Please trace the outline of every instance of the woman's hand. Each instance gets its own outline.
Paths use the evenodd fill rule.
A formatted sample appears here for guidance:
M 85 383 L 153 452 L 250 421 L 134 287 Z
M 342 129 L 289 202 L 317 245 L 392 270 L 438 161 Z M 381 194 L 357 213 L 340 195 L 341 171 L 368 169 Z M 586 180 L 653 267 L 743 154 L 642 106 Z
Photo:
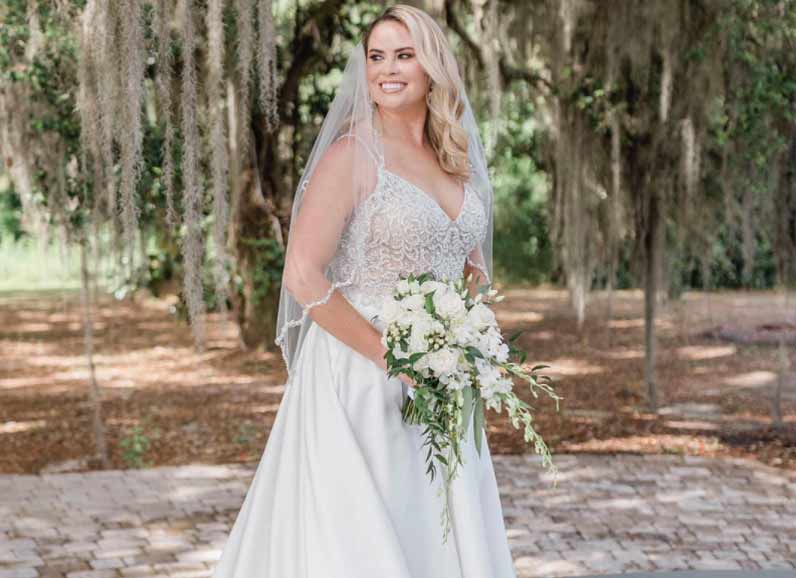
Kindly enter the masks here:
M 404 383 L 410 387 L 414 388 L 418 386 L 417 385 L 412 378 L 411 378 L 405 374 L 399 374 L 397 377 Z
M 386 360 L 384 356 L 388 350 L 384 345 L 379 342 L 379 351 L 378 358 L 374 362 L 380 367 L 387 372 L 387 365 Z M 404 374 L 399 374 L 397 377 L 404 383 L 410 387 L 414 388 L 418 386 L 417 385 L 412 378 Z

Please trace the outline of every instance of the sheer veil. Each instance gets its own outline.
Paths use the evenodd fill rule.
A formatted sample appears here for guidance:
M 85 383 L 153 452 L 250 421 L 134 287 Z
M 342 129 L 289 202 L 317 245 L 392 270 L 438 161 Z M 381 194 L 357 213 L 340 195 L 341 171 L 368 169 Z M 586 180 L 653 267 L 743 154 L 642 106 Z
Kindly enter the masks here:
M 337 141 L 346 141 L 351 145 L 349 158 L 352 185 L 349 192 L 353 198 L 345 200 L 354 210 L 378 185 L 378 173 L 384 166 L 384 151 L 377 124 L 378 112 L 370 97 L 366 77 L 366 57 L 362 40 L 353 49 L 344 69 L 339 87 L 322 124 L 298 184 L 291 211 L 291 226 L 301 211 L 305 190 L 323 157 Z M 325 284 L 316 288 L 315 298 L 301 303 L 287 290 L 284 281 L 281 288 L 276 327 L 276 343 L 281 349 L 290 379 L 306 333 L 313 322 L 308 313 L 312 307 L 325 303 L 336 289 L 356 283 L 355 273 L 343 279 L 334 278 L 327 266 Z M 468 157 L 470 168 L 469 184 L 477 191 L 484 206 L 487 219 L 487 231 L 483 242 L 466 261 L 477 268 L 491 281 L 492 275 L 493 191 L 488 174 L 487 161 L 477 125 L 461 78 L 457 73 L 456 80 L 459 97 L 464 105 L 460 122 L 468 134 Z M 292 225 L 285 248 L 289 254 L 293 238 Z

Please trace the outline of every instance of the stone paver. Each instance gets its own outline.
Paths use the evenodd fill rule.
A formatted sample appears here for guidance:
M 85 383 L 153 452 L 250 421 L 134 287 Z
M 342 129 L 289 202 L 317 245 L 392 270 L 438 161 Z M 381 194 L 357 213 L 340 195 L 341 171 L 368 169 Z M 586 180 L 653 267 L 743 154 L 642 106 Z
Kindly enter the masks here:
M 493 456 L 510 543 L 519 578 L 618 574 L 644 571 L 713 570 L 784 570 L 796 577 L 796 472 L 777 470 L 749 460 L 661 456 L 561 454 L 553 457 L 560 472 L 556 488 L 537 456 Z M 149 470 L 51 474 L 36 476 L 0 475 L 0 578 L 203 578 L 211 574 L 254 473 L 255 465 L 161 467 Z

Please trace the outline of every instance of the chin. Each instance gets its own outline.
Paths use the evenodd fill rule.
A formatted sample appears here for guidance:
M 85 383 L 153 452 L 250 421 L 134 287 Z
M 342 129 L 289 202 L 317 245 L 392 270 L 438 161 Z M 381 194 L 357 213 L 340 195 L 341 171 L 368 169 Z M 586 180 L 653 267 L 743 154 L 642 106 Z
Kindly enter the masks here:
M 382 94 L 377 102 L 382 108 L 389 109 L 393 108 L 396 109 L 416 106 L 422 102 L 424 97 L 418 97 L 411 95 L 390 95 Z

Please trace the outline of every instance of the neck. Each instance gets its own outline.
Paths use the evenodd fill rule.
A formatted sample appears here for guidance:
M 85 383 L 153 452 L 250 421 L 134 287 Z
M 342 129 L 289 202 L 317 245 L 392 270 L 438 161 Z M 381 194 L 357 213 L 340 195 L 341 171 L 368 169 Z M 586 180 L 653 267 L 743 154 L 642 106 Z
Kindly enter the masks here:
M 428 110 L 424 102 L 412 109 L 386 110 L 377 107 L 377 125 L 382 135 L 387 138 L 409 142 L 421 148 L 426 144 L 424 128 Z

